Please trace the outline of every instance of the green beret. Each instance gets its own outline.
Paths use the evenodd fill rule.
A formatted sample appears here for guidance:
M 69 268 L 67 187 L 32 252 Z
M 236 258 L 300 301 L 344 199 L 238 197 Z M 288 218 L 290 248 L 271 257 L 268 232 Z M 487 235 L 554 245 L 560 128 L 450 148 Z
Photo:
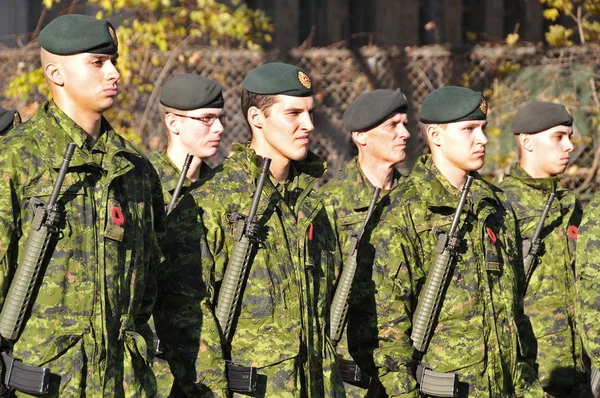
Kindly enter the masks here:
M 420 113 L 420 122 L 430 124 L 440 124 L 451 123 L 470 120 L 486 120 L 487 116 L 487 102 L 480 92 L 476 92 L 468 88 L 453 86 L 439 88 L 433 91 L 426 97 L 421 106 Z
M 8 110 L 0 107 L 0 136 L 4 135 L 12 128 L 20 123 L 21 119 L 19 113 L 15 110 Z
M 520 109 L 512 120 L 511 128 L 512 134 L 529 133 L 538 133 L 559 125 L 572 126 L 574 120 L 567 110 L 564 105 L 548 102 L 543 102 L 539 101 L 530 103 Z
M 361 94 L 355 99 L 346 110 L 343 116 L 344 128 L 348 131 L 362 131 L 377 126 L 395 113 L 406 113 L 408 108 L 407 102 L 404 96 L 399 89 L 394 90 L 390 89 L 381 89 Z
M 244 89 L 255 94 L 268 95 L 276 95 L 281 94 L 290 96 L 303 97 L 313 95 L 313 89 L 311 80 L 305 71 L 293 65 L 282 63 L 274 62 L 262 65 L 250 71 L 243 81 L 242 85 Z
M 39 34 L 38 40 L 42 48 L 53 54 L 62 55 L 71 55 L 81 53 L 91 53 L 112 55 L 117 53 L 118 49 L 118 43 L 115 31 L 111 24 L 105 20 L 99 20 L 87 15 L 69 14 L 58 17 L 50 22 Z
M 203 108 L 224 108 L 224 101 L 221 84 L 203 76 L 195 74 L 183 74 L 172 77 L 166 81 L 161 90 L 160 95 L 160 103 L 165 106 L 180 110 L 191 110 Z

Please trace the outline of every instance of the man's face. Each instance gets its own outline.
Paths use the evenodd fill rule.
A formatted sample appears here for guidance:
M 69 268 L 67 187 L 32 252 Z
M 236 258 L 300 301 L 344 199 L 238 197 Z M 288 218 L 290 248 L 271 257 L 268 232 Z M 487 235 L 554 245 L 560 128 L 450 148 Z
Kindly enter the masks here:
M 406 142 L 410 136 L 410 134 L 407 129 L 407 114 L 403 113 L 395 113 L 379 125 L 369 130 L 354 134 L 364 134 L 364 153 L 375 159 L 379 162 L 393 166 L 403 161 L 406 156 Z
M 556 126 L 552 128 L 539 133 L 528 135 L 531 142 L 531 151 L 529 152 L 532 157 L 532 161 L 527 163 L 532 167 L 536 169 L 532 172 L 537 176 L 542 177 L 550 177 L 564 172 L 570 159 L 570 155 L 574 148 L 571 138 L 573 131 L 572 127 L 568 126 Z
M 224 120 L 225 116 L 223 108 L 204 108 L 188 111 L 177 111 L 176 116 L 179 120 L 179 140 L 183 147 L 197 158 L 205 159 L 214 156 L 217 152 L 224 129 Z
M 304 159 L 308 152 L 309 136 L 314 130 L 313 120 L 314 100 L 312 96 L 308 97 L 298 97 L 282 95 L 278 95 L 278 100 L 269 108 L 263 114 L 265 115 L 262 129 L 266 143 L 270 146 L 271 156 L 282 156 L 288 159 L 296 161 Z
M 485 155 L 485 146 L 488 141 L 485 134 L 485 130 L 488 122 L 481 120 L 466 121 L 451 123 L 447 124 L 445 128 L 435 127 L 441 130 L 438 135 L 439 145 L 438 144 L 439 151 L 438 152 L 441 157 L 441 161 L 456 169 L 469 172 L 478 170 L 483 166 Z
M 115 66 L 117 57 L 116 55 L 107 55 L 87 53 L 61 57 L 61 63 L 63 67 L 64 79 L 64 92 L 78 110 L 85 112 L 103 113 L 113 105 L 115 96 L 117 95 L 117 83 L 120 78 L 120 74 Z

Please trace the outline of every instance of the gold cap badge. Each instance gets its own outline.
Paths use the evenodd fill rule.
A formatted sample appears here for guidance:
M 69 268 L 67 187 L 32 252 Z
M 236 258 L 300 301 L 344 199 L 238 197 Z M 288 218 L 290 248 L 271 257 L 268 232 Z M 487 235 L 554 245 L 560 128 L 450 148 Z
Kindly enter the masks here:
M 304 72 L 300 71 L 298 73 L 298 78 L 300 82 L 306 89 L 310 89 L 312 85 L 310 79 Z
M 480 105 L 480 109 L 484 115 L 487 115 L 488 105 L 488 104 L 485 98 L 482 95 Z
M 113 41 L 114 45 L 118 47 L 118 40 L 116 34 L 116 33 L 113 27 L 109 24 L 108 27 L 109 34 L 111 38 Z

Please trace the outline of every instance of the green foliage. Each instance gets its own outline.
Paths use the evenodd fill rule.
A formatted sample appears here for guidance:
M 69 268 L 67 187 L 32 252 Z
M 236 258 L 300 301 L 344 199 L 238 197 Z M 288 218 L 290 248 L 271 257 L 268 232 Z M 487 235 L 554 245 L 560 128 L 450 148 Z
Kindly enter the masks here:
M 582 45 L 588 42 L 597 42 L 600 38 L 600 23 L 593 18 L 600 16 L 600 0 L 539 0 L 546 8 L 543 12 L 544 18 L 551 21 L 556 22 L 561 16 L 565 16 L 572 20 L 574 24 L 574 28 L 557 24 L 551 25 L 545 36 L 547 42 L 552 46 L 558 47 L 565 46 L 571 46 L 574 44 L 571 39 L 574 33 L 577 32 L 579 41 Z
M 119 57 L 117 66 L 121 74 L 117 105 L 106 114 L 115 129 L 137 145 L 142 146 L 145 124 L 148 117 L 138 116 L 132 121 L 134 113 L 141 116 L 142 112 L 133 112 L 140 103 L 149 103 L 148 96 L 154 94 L 155 86 L 159 86 L 178 62 L 184 62 L 183 51 L 194 45 L 206 45 L 225 48 L 240 47 L 255 50 L 272 41 L 273 24 L 263 11 L 250 9 L 238 0 L 231 0 L 232 7 L 212 0 L 88 0 L 87 4 L 98 7 L 97 19 L 119 14 L 127 17 L 116 29 L 119 45 Z M 23 99 L 35 94 L 49 95 L 50 91 L 42 73 L 39 69 L 15 77 L 10 83 L 6 95 L 10 97 Z M 48 9 L 61 4 L 61 0 L 43 0 L 43 5 Z M 156 70 L 166 72 L 157 75 Z M 149 108 L 142 114 L 147 115 Z

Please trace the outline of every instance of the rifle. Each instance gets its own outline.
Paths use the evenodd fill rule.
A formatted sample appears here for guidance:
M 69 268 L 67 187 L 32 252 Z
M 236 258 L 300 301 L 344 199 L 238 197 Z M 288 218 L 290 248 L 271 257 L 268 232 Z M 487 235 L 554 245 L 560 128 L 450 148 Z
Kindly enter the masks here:
M 173 193 L 172 199 L 168 207 L 167 214 L 168 214 L 172 211 L 176 204 L 186 178 L 187 172 L 190 166 L 193 159 L 193 154 L 187 154 L 183 164 L 182 170 L 177 184 L 175 189 Z
M 23 249 L 23 258 L 18 265 L 0 314 L 0 335 L 11 343 L 15 342 L 21 329 L 30 300 L 35 287 L 42 264 L 45 258 L 50 240 L 57 233 L 60 220 L 60 213 L 56 203 L 76 146 L 74 143 L 69 143 L 63 158 L 51 196 L 46 206 L 40 201 L 34 204 L 34 215 L 30 233 Z M 4 346 L 1 354 L 4 367 L 4 387 L 10 390 L 16 390 L 31 394 L 42 394 L 48 392 L 50 372 L 48 368 L 25 365 L 11 356 L 6 347 Z
M 473 180 L 472 176 L 468 175 L 462 190 L 461 196 L 452 221 L 449 233 L 439 235 L 435 251 L 436 255 L 430 269 L 414 314 L 411 337 L 414 347 L 417 352 L 415 356 L 422 356 L 425 351 L 431 335 L 435 319 L 440 307 L 448 275 L 459 244 L 458 227 L 462 210 L 464 206 Z M 456 393 L 456 375 L 452 373 L 441 373 L 432 371 L 423 367 L 419 363 L 416 370 L 417 379 L 422 393 L 434 396 L 454 397 Z
M 241 233 L 237 236 L 222 282 L 215 311 L 215 315 L 223 331 L 226 340 L 230 339 L 233 320 L 244 284 L 252 250 L 254 245 L 258 240 L 258 232 L 259 226 L 255 219 L 262 191 L 269 173 L 271 159 L 264 158 L 261 174 L 260 173 L 248 216 L 245 220 Z M 241 366 L 228 362 L 227 369 L 230 390 L 237 392 L 252 392 L 256 389 L 257 370 L 253 367 Z
M 348 300 L 357 266 L 357 257 L 359 244 L 366 227 L 371 217 L 381 190 L 381 188 L 376 187 L 373 194 L 364 222 L 360 229 L 356 232 L 351 234 L 347 260 L 338 284 L 331 306 L 330 317 L 330 337 L 334 348 L 341 338 L 348 310 Z
M 527 286 L 531 277 L 536 263 L 542 250 L 542 244 L 541 233 L 550 208 L 555 197 L 555 193 L 551 193 L 548 198 L 544 207 L 539 221 L 531 241 L 524 248 L 526 255 L 523 261 L 526 281 L 525 286 Z

